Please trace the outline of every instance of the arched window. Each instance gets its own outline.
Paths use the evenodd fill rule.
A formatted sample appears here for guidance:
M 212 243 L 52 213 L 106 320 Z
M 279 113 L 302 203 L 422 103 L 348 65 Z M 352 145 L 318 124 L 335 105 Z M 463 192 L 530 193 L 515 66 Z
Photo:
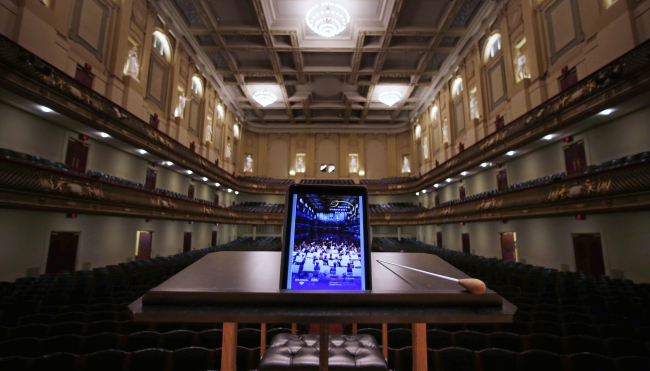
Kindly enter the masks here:
M 432 122 L 436 122 L 438 121 L 439 113 L 439 109 L 437 105 L 434 105 L 431 109 L 431 115 L 430 117 Z
M 416 124 L 414 130 L 415 138 L 418 139 L 421 137 L 421 128 L 419 124 Z
M 158 31 L 154 31 L 152 39 L 153 48 L 163 57 L 168 61 L 172 60 L 171 59 L 171 50 L 170 45 L 166 36 L 162 32 Z
M 485 52 L 484 56 L 485 62 L 489 61 L 492 58 L 497 54 L 497 52 L 501 50 L 502 46 L 502 38 L 500 34 L 496 33 L 489 38 L 486 44 Z
M 224 118 L 224 113 L 225 113 L 224 109 L 223 104 L 219 103 L 217 106 L 217 117 L 219 120 L 223 120 Z
M 463 89 L 462 79 L 463 78 L 459 77 L 455 79 L 452 85 L 452 94 L 454 98 L 459 96 L 462 93 Z
M 194 94 L 200 98 L 201 96 L 202 98 L 203 88 L 201 80 L 198 76 L 193 76 L 191 82 L 191 89 L 194 93 Z

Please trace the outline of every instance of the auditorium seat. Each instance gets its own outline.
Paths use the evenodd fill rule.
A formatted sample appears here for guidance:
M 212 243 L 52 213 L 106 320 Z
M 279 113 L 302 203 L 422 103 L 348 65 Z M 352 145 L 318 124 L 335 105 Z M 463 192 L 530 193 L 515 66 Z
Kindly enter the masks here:
M 440 349 L 454 346 L 453 345 L 452 340 L 452 334 L 445 331 L 439 330 L 427 330 L 426 334 L 427 338 L 427 348 L 432 349 Z
M 121 333 L 127 335 L 135 333 L 149 330 L 149 323 L 138 322 L 130 321 L 125 321 L 121 323 Z
M 570 356 L 570 363 L 572 367 L 572 371 L 611 371 L 616 369 L 615 361 L 602 355 L 587 353 L 578 353 Z
M 116 350 L 104 350 L 90 354 L 86 357 L 83 370 L 86 371 L 111 371 L 122 370 L 125 368 L 126 356 L 127 355 L 124 351 Z
M 84 354 L 88 354 L 103 350 L 120 349 L 121 338 L 120 335 L 113 333 L 102 333 L 86 337 L 83 345 L 82 352 Z
M 605 354 L 605 346 L 602 340 L 597 338 L 593 337 L 579 335 L 577 336 L 570 336 L 565 339 L 565 343 L 567 354 L 573 354 L 586 352 L 590 353 L 601 354 Z
M 112 320 L 103 320 L 95 322 L 88 323 L 86 327 L 86 335 L 90 335 L 102 333 L 117 333 L 119 328 L 120 324 L 119 322 Z
M 555 353 L 541 350 L 528 350 L 530 351 L 523 352 L 521 358 L 522 359 L 523 371 L 545 371 L 564 370 L 564 361 L 563 357 Z
M 454 335 L 454 346 L 468 349 L 476 351 L 488 348 L 487 347 L 487 336 L 481 333 L 470 331 L 463 331 L 461 332 L 456 332 Z
M 514 334 L 503 332 L 496 332 L 489 335 L 489 344 L 491 348 L 496 348 L 503 349 L 515 352 L 522 352 L 524 347 L 522 337 Z
M 636 356 L 641 357 L 650 358 L 650 352 L 648 348 L 648 344 L 640 341 L 624 338 L 613 338 L 606 341 L 606 345 L 608 353 L 612 358 L 616 358 L 626 356 Z
M 131 352 L 151 348 L 160 348 L 161 336 L 159 333 L 150 331 L 144 331 L 137 333 L 131 334 L 126 336 L 124 341 L 124 345 L 123 349 L 128 352 Z
M 210 369 L 210 351 L 207 349 L 199 347 L 189 347 L 183 349 L 177 350 L 173 352 L 172 366 L 171 371 L 202 371 Z M 216 366 L 220 369 L 220 364 Z
M 25 337 L 26 338 L 19 338 L 8 340 L 0 344 L 0 357 L 19 356 L 33 358 L 41 355 L 41 339 Z
M 382 330 L 381 330 L 374 328 L 362 328 L 357 330 L 358 335 L 359 334 L 366 334 L 374 337 L 377 342 L 377 344 L 383 345 L 382 342 Z
M 51 354 L 60 352 L 65 353 L 80 354 L 81 349 L 81 345 L 83 341 L 83 337 L 76 335 L 59 335 L 61 336 L 51 337 L 42 341 L 41 346 L 42 354 Z
M 621 357 L 616 360 L 616 362 L 620 371 L 650 371 L 650 359 L 641 357 Z
M 565 349 L 563 339 L 559 336 L 547 334 L 533 334 L 528 337 L 529 343 L 529 349 L 534 350 L 542 350 L 558 354 L 565 354 Z
M 482 371 L 518 371 L 517 353 L 511 351 L 500 349 L 486 349 L 478 352 Z
M 388 338 L 388 347 L 395 349 L 400 349 L 412 345 L 412 334 L 411 330 L 405 329 L 394 329 L 387 332 Z M 379 341 L 378 344 L 382 344 Z
M 190 331 L 184 330 L 178 330 L 176 331 L 169 332 L 163 335 L 162 344 L 162 348 L 168 350 L 175 350 L 190 347 L 194 345 L 194 337 L 195 333 Z M 238 341 L 239 344 L 239 338 Z
M 70 353 L 53 353 L 34 359 L 32 363 L 31 370 L 35 371 L 39 370 L 46 371 L 68 371 L 75 370 L 76 366 L 78 362 L 78 358 L 76 354 Z
M 147 349 L 134 352 L 130 355 L 129 370 L 138 371 L 166 371 L 169 357 L 168 352 L 162 349 Z
M 467 349 L 454 347 L 438 350 L 440 366 L 440 371 L 475 371 L 475 359 L 474 352 Z
M 49 328 L 47 325 L 39 324 L 30 324 L 32 325 L 19 326 L 12 329 L 10 333 L 10 337 L 13 338 L 31 337 L 38 338 L 43 338 L 47 335 Z
M 0 370 L 15 371 L 27 371 L 31 360 L 26 357 L 17 356 L 3 357 L 0 356 Z

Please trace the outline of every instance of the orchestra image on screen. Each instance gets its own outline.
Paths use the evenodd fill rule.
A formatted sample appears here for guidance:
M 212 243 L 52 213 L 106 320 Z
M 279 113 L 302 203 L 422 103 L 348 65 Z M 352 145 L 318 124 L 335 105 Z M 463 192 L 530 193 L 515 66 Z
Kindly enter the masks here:
M 364 249 L 362 235 L 362 217 L 363 209 L 360 204 L 362 202 L 359 196 L 311 195 L 294 195 L 294 214 L 291 227 L 292 249 L 290 256 L 287 289 L 302 290 L 365 290 Z

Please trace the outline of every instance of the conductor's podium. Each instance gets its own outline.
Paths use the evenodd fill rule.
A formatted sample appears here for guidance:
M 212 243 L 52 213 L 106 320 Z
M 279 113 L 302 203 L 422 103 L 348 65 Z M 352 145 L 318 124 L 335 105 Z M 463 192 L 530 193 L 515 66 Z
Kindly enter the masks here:
M 377 259 L 455 278 L 469 278 L 465 274 L 436 256 L 422 253 L 372 253 L 372 290 L 352 292 L 310 291 L 280 290 L 280 252 L 246 252 L 226 251 L 209 254 L 150 291 L 129 306 L 134 321 L 151 322 L 201 322 L 208 323 L 223 322 L 222 371 L 235 371 L 236 363 L 237 323 L 262 323 L 263 330 L 266 323 L 320 323 L 320 342 L 328 342 L 328 323 L 382 323 L 384 328 L 383 345 L 383 357 L 387 356 L 386 323 L 412 323 L 414 369 L 427 371 L 426 323 L 499 323 L 512 322 L 516 307 L 489 289 L 482 295 L 471 294 L 456 283 L 402 268 L 379 264 Z M 319 345 L 320 370 L 328 370 L 328 346 Z M 261 353 L 266 351 L 266 341 L 263 333 Z

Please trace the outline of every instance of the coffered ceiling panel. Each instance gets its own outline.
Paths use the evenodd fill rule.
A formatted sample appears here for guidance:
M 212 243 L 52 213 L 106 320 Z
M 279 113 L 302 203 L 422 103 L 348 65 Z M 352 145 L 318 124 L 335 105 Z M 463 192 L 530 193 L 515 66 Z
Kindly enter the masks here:
M 242 119 L 257 125 L 295 124 L 302 125 L 333 123 L 355 125 L 374 123 L 385 125 L 404 125 L 415 108 L 426 98 L 431 85 L 449 60 L 468 39 L 468 28 L 473 27 L 490 15 L 503 0 L 331 0 L 344 7 L 350 15 L 350 22 L 341 33 L 332 37 L 318 36 L 306 23 L 305 17 L 310 8 L 325 1 L 303 0 L 155 0 L 163 4 L 170 17 L 183 25 L 188 41 L 212 62 L 217 79 L 238 107 Z M 254 94 L 261 89 L 273 92 L 278 101 L 264 107 L 254 100 Z M 379 101 L 379 94 L 392 89 L 402 94 L 402 99 L 390 107 Z

